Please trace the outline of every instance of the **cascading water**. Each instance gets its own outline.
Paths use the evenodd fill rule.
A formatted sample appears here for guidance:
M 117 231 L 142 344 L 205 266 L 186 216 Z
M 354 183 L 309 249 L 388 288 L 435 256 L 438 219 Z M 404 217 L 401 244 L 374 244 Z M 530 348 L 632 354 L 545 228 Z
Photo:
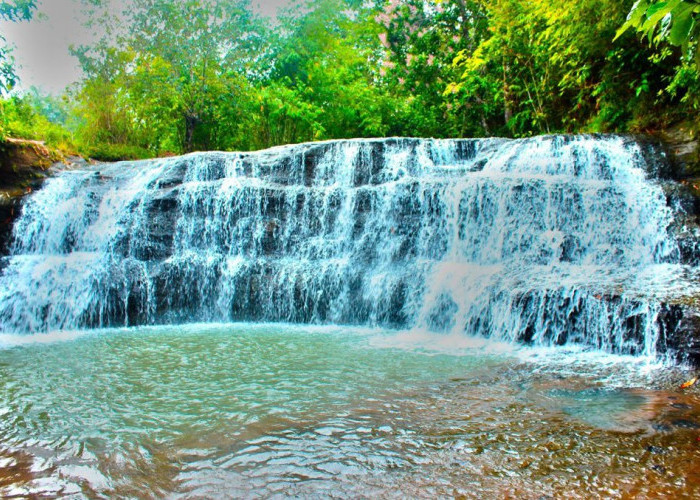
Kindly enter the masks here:
M 541 344 L 581 343 L 616 352 L 654 354 L 665 329 L 662 312 L 670 298 L 689 294 L 691 268 L 680 264 L 681 252 L 670 230 L 674 214 L 659 183 L 650 179 L 641 146 L 626 137 L 553 137 L 518 140 L 430 140 L 408 139 L 350 140 L 280 147 L 254 153 L 198 153 L 176 158 L 109 164 L 59 173 L 27 200 L 14 229 L 12 249 L 0 278 L 0 332 L 20 334 L 89 327 L 204 321 L 267 321 L 374 325 L 460 333 Z

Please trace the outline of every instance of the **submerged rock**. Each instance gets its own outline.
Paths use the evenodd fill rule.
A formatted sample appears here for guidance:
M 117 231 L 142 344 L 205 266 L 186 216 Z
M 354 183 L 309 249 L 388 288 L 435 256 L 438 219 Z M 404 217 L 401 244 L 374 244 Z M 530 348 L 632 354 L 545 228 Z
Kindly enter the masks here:
M 690 429 L 700 429 L 700 425 L 697 423 L 693 421 L 686 419 L 676 419 L 671 422 L 673 426 L 681 428 Z

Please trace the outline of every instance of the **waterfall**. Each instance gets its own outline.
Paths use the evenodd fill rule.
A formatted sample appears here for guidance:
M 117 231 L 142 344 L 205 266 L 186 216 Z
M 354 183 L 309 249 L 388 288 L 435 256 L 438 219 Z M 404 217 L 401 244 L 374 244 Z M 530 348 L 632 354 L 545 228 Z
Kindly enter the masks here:
M 195 153 L 180 157 L 100 165 L 61 172 L 25 201 L 0 278 L 0 332 L 28 334 L 53 330 L 109 326 L 190 322 L 255 321 L 356 324 L 481 336 L 538 344 L 579 343 L 610 351 L 637 354 L 654 354 L 664 329 L 660 316 L 669 301 L 690 291 L 695 268 L 685 264 L 672 228 L 676 215 L 640 144 L 625 137 L 550 136 L 521 140 L 493 139 L 471 140 L 378 139 L 333 141 L 280 147 L 254 153 Z

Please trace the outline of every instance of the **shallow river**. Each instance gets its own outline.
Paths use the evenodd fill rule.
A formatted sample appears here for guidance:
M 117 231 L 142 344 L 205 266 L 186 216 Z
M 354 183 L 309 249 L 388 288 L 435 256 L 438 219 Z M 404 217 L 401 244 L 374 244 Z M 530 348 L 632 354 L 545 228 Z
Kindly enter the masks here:
M 142 328 L 27 337 L 0 335 L 0 496 L 153 497 L 268 497 L 273 496 L 530 498 L 553 497 L 692 497 L 700 494 L 700 392 L 695 388 L 682 392 L 676 388 L 692 372 L 666 368 L 647 360 L 578 352 L 562 348 L 538 350 L 452 336 L 427 335 L 336 327 L 237 324 Z

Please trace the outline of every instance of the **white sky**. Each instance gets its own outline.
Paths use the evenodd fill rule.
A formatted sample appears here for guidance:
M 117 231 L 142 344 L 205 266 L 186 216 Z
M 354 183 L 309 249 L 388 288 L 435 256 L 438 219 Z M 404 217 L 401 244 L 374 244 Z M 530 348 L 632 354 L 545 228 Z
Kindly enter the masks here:
M 26 89 L 32 86 L 36 86 L 47 92 L 58 94 L 70 84 L 79 80 L 81 75 L 76 59 L 69 54 L 69 46 L 87 44 L 96 39 L 92 32 L 84 27 L 80 0 L 40 0 L 33 20 L 15 23 L 4 21 L 0 23 L 0 30 L 10 45 L 14 47 L 13 53 L 16 63 L 17 73 L 20 79 L 19 88 Z M 254 10 L 269 17 L 274 17 L 278 9 L 294 0 L 251 0 Z

